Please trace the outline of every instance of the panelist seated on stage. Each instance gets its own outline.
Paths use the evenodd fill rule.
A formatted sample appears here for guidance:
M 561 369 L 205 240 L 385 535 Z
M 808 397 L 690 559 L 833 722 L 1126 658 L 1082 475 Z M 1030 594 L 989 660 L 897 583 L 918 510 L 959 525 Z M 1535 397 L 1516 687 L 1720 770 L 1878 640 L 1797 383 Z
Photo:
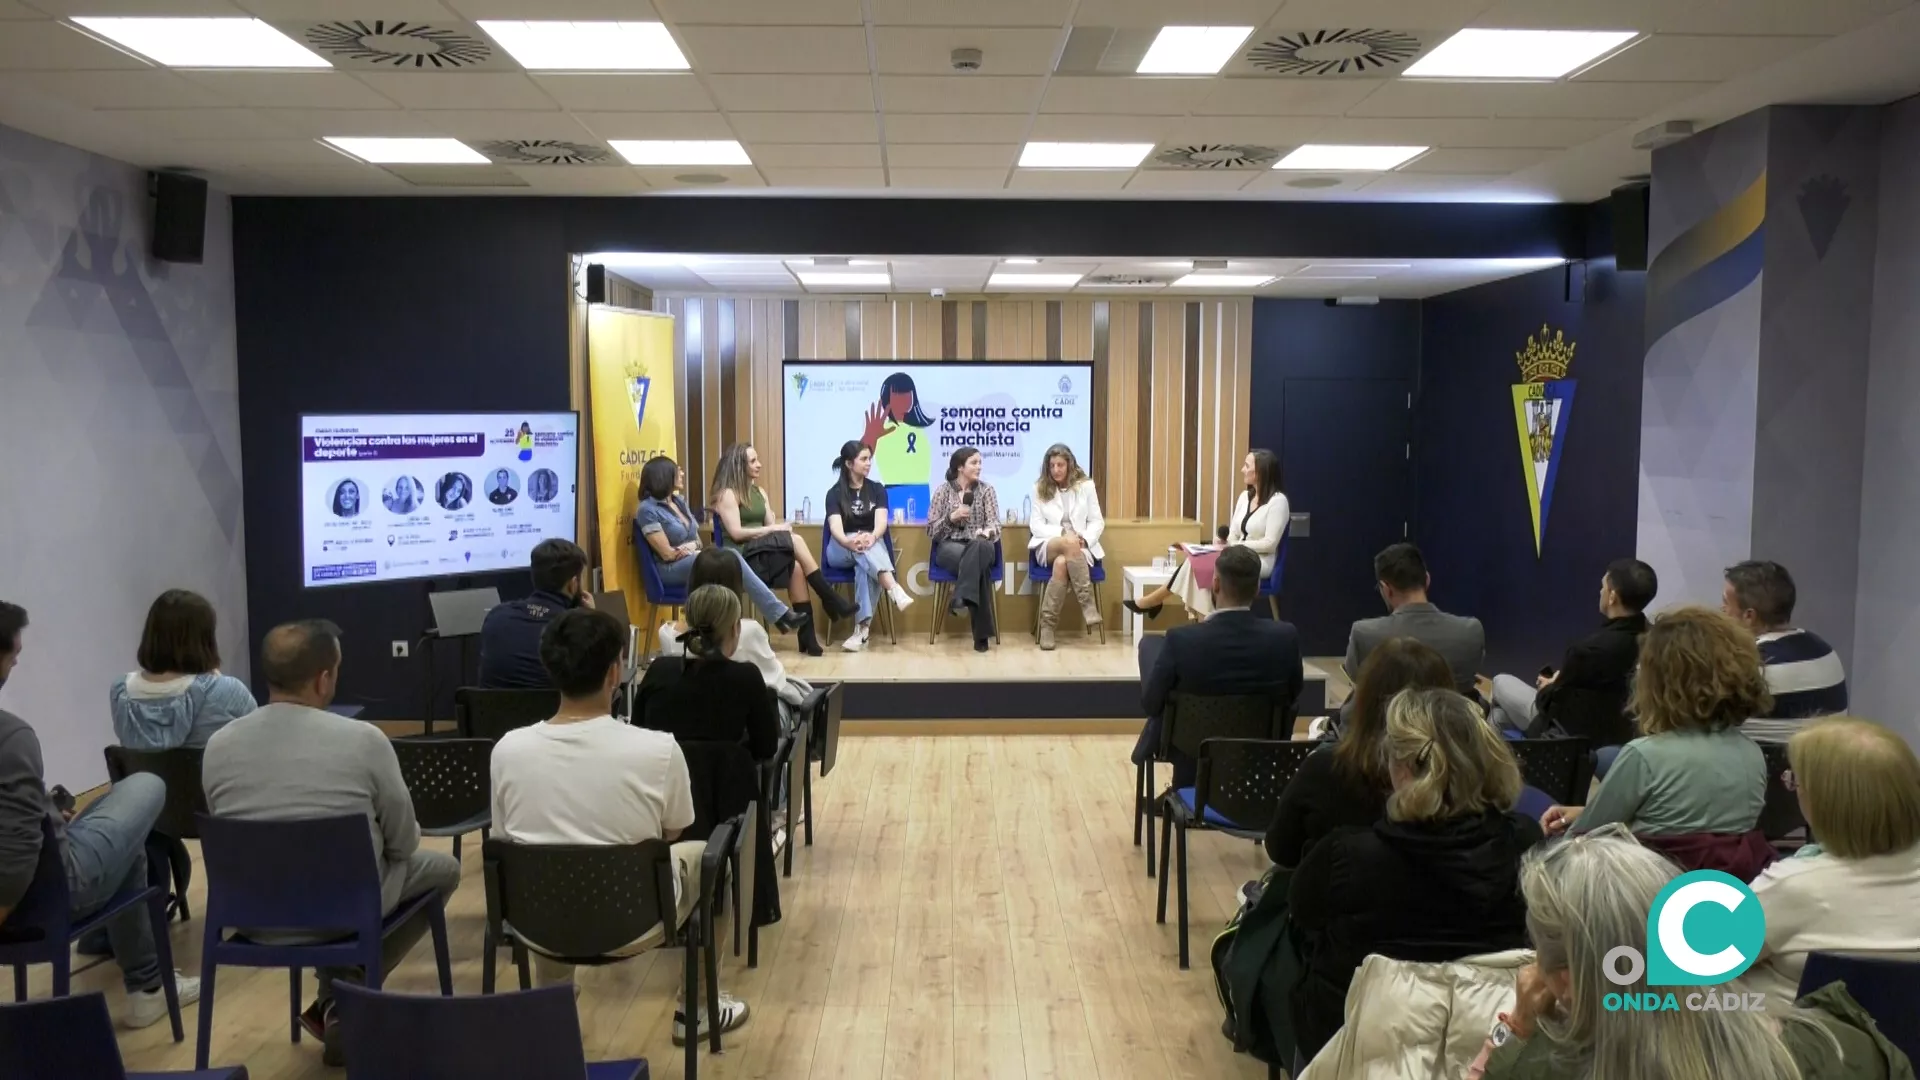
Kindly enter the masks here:
M 1267 449 L 1254 449 L 1244 457 L 1240 472 L 1246 490 L 1236 499 L 1223 544 L 1242 546 L 1259 556 L 1259 576 L 1263 581 L 1273 570 L 1279 548 L 1290 522 L 1290 506 L 1282 488 L 1283 477 L 1279 457 Z M 1191 617 L 1204 618 L 1211 609 L 1211 597 L 1199 584 L 1190 561 L 1177 568 L 1167 585 L 1156 588 L 1137 600 L 1123 600 L 1123 606 L 1150 619 L 1156 617 L 1167 600 L 1178 595 Z
M 526 598 L 497 605 L 487 613 L 480 633 L 479 686 L 488 689 L 550 689 L 553 684 L 539 657 L 539 639 L 549 623 L 566 611 L 593 606 L 592 596 L 582 588 L 588 561 L 583 550 L 570 541 L 554 538 L 535 545 L 530 557 L 533 592 Z
M 1391 544 L 1374 558 L 1378 592 L 1391 611 L 1389 615 L 1361 620 L 1352 625 L 1343 671 L 1352 680 L 1372 651 L 1386 641 L 1398 637 L 1410 637 L 1429 645 L 1447 659 L 1460 693 L 1475 698 L 1475 680 L 1485 652 L 1485 630 L 1478 619 L 1444 613 L 1427 599 L 1431 578 L 1420 550 L 1412 542 Z
M 839 481 L 828 490 L 825 500 L 825 528 L 833 543 L 824 544 L 823 557 L 836 569 L 855 570 L 856 630 L 841 644 L 844 651 L 859 652 L 869 643 L 877 592 L 882 592 L 902 611 L 912 604 L 912 597 L 899 584 L 887 542 L 889 495 L 885 485 L 871 478 L 873 448 L 853 439 L 845 442 L 832 467 L 839 473 Z
M 781 727 L 772 697 L 755 665 L 735 659 L 741 633 L 741 601 L 736 593 L 721 585 L 705 585 L 693 591 L 687 603 L 687 630 L 677 638 L 685 651 L 684 658 L 660 658 L 650 664 L 636 695 L 635 721 L 647 728 L 668 732 L 681 741 L 737 742 L 747 746 L 755 760 L 768 761 L 776 752 Z
M 995 586 L 992 576 L 1000 534 L 1000 512 L 994 487 L 981 479 L 984 458 L 976 447 L 964 446 L 955 450 L 945 474 L 946 482 L 935 489 L 930 498 L 928 529 L 934 564 L 955 577 L 948 614 L 970 613 L 975 652 L 985 652 L 995 630 L 991 599 Z
M 640 497 L 633 525 L 635 546 L 640 558 L 652 558 L 663 585 L 690 589 L 695 557 L 704 551 L 697 519 L 684 500 L 685 472 L 670 458 L 663 455 L 651 458 L 642 469 L 638 493 Z M 741 566 L 747 596 L 758 610 L 782 632 L 793 632 L 807 617 L 789 608 L 765 583 L 753 575 L 739 547 L 721 547 L 724 552 Z
M 1150 760 L 1160 744 L 1162 715 L 1172 692 L 1193 695 L 1269 695 L 1288 726 L 1304 682 L 1304 668 L 1298 635 L 1292 624 L 1258 617 L 1251 610 L 1261 578 L 1259 557 L 1245 546 L 1234 545 L 1221 552 L 1215 564 L 1211 613 L 1203 622 L 1174 628 L 1165 635 L 1143 637 L 1139 649 L 1143 710 L 1147 719 L 1131 758 L 1137 764 Z M 1195 769 L 1192 759 L 1176 751 L 1173 757 L 1175 787 L 1191 786 Z
M 786 588 L 793 609 L 806 619 L 795 628 L 800 650 L 813 657 L 824 654 L 817 636 L 822 627 L 812 621 L 812 596 L 816 594 L 829 620 L 852 617 L 857 609 L 827 585 L 806 539 L 788 522 L 782 521 L 758 482 L 763 467 L 756 449 L 749 443 L 736 443 L 725 448 L 714 471 L 708 504 L 719 525 L 722 544 L 740 549 L 751 573 L 771 588 Z
M 1084 623 L 1090 628 L 1103 620 L 1092 590 L 1090 567 L 1105 557 L 1100 541 L 1105 526 L 1095 486 L 1066 444 L 1054 444 L 1047 452 L 1036 484 L 1029 522 L 1030 544 L 1029 555 L 1034 563 L 1050 567 L 1052 573 L 1041 602 L 1039 644 L 1044 651 L 1054 648 L 1058 618 L 1069 586 L 1081 608 Z
M 1516 676 L 1501 674 L 1494 677 L 1491 722 L 1523 732 L 1531 739 L 1551 735 L 1586 738 L 1594 748 L 1624 745 L 1637 734 L 1626 708 L 1642 640 L 1649 624 L 1644 612 L 1657 593 L 1658 579 L 1652 567 L 1636 559 L 1619 559 L 1609 565 L 1601 581 L 1598 607 L 1606 622 L 1592 634 L 1569 646 L 1559 668 L 1539 675 L 1532 686 Z

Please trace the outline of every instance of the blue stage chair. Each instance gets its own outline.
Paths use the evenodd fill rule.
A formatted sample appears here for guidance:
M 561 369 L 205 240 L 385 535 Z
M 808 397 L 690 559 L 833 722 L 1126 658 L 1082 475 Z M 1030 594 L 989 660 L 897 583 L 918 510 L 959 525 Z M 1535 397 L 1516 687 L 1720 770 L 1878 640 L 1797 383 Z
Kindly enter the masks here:
M 1808 956 L 1797 991 L 1803 995 L 1833 982 L 1843 982 L 1849 995 L 1864 1008 L 1884 1036 L 1911 1059 L 1920 1061 L 1920 961 L 1814 952 Z
M 366 815 L 357 815 L 286 821 L 250 821 L 203 814 L 198 819 L 207 884 L 196 1068 L 206 1069 L 211 1040 L 216 972 L 220 965 L 290 969 L 290 1024 L 293 1043 L 300 1042 L 301 970 L 305 968 L 362 966 L 368 986 L 378 990 L 384 978 L 381 959 L 383 938 L 416 915 L 429 920 L 442 995 L 452 995 L 444 905 L 434 891 L 401 905 L 391 915 L 382 915 L 381 879 Z M 247 927 L 264 927 L 282 931 L 314 930 L 340 936 L 312 945 L 265 945 L 237 935 Z
M 852 591 L 856 583 L 856 576 L 861 572 L 858 567 L 841 568 L 833 565 L 829 559 L 830 550 L 841 547 L 833 538 L 829 529 L 822 524 L 822 553 L 820 569 L 824 579 L 829 585 L 849 588 L 849 601 L 853 599 Z M 898 645 L 896 610 L 891 599 L 883 595 L 876 603 L 876 618 L 885 618 L 890 644 Z M 891 533 L 882 535 L 881 540 L 896 568 L 896 575 L 900 574 Z M 878 590 L 877 582 L 874 588 Z
M 934 606 L 928 644 L 933 644 L 937 639 L 945 619 L 949 617 L 947 610 L 947 597 L 957 578 L 939 567 L 931 555 L 936 543 L 930 547 L 928 565 L 928 580 L 934 587 Z M 990 579 L 994 586 L 990 598 L 995 645 L 1000 644 L 998 609 L 1000 586 L 1004 579 L 1004 553 L 1001 541 L 996 537 L 994 562 L 991 572 Z
M 670 620 L 677 619 L 688 598 L 688 589 L 684 586 L 669 586 L 663 579 L 657 559 L 651 549 L 643 544 L 639 553 L 643 588 L 648 604 L 644 633 L 646 640 L 643 645 L 643 654 L 651 656 L 657 644 L 659 625 L 658 612 L 661 607 L 667 607 Z
M 40 855 L 35 874 L 27 892 L 0 926 L 0 966 L 12 966 L 16 1002 L 26 1001 L 27 966 L 46 963 L 52 967 L 52 991 L 55 998 L 66 998 L 70 991 L 72 943 L 127 910 L 144 904 L 151 922 L 175 1042 L 184 1041 L 184 1036 L 167 925 L 166 888 L 154 885 L 121 891 L 96 912 L 76 920 L 72 915 L 71 900 L 61 845 L 47 820 L 42 815 Z M 1 1069 L 0 1075 L 17 1075 Z
M 1040 606 L 1039 595 L 1052 580 L 1052 568 L 1044 559 L 1030 559 L 1028 566 L 1029 581 L 1035 586 L 1036 603 L 1033 633 L 1037 641 L 1039 635 Z M 1100 561 L 1092 561 L 1089 566 L 1089 578 L 1092 585 L 1096 606 L 1101 606 L 1100 585 L 1107 579 Z M 1098 628 L 1101 644 L 1106 644 L 1104 617 Z M 1085 631 L 1092 633 L 1096 627 L 1088 626 Z
M 650 1071 L 644 1058 L 587 1064 L 574 996 L 569 986 L 476 996 L 444 997 L 396 994 L 343 984 L 337 992 L 347 1080 L 608 1080 L 647 1080 Z
M 0 1006 L 0 1076 L 23 1078 L 85 1078 L 89 1080 L 248 1080 L 248 1070 L 243 1066 L 188 1072 L 126 1073 L 103 994 L 96 992 L 70 997 Z
M 1273 618 L 1277 621 L 1280 616 L 1278 601 L 1281 594 L 1288 542 L 1290 535 L 1290 530 L 1283 535 L 1277 550 L 1272 572 L 1259 588 L 1258 596 L 1269 598 L 1270 610 Z

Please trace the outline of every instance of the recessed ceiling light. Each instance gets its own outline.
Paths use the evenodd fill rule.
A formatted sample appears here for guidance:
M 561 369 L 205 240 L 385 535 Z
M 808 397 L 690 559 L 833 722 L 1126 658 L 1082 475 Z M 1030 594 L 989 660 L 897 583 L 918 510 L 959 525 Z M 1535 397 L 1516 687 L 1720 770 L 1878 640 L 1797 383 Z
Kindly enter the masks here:
M 1324 263 L 1308 264 L 1292 277 L 1319 271 L 1334 273 L 1411 269 L 1412 263 L 1356 263 Z
M 1036 265 L 1041 261 L 1037 258 L 1029 257 L 1007 257 L 1001 260 L 1005 265 Z
M 879 287 L 884 288 L 890 286 L 890 276 L 886 273 L 856 272 L 825 273 L 795 270 L 795 275 L 803 284 L 812 287 Z
M 994 272 L 987 282 L 989 288 L 1069 288 L 1076 284 L 1084 275 L 1077 273 L 1026 273 Z
M 1584 66 L 1639 36 L 1633 31 L 1589 31 L 1464 29 L 1442 42 L 1403 72 L 1410 78 L 1555 79 Z
M 612 71 L 655 70 L 687 70 L 691 65 L 661 22 L 559 21 L 482 21 L 478 24 L 526 69 L 538 71 L 573 70 Z
M 844 256 L 815 256 L 808 260 L 811 265 L 818 267 L 835 266 L 852 266 L 852 258 Z
M 1429 149 L 1424 146 L 1382 146 L 1326 144 L 1307 144 L 1297 148 L 1272 166 L 1276 170 L 1361 171 L 1382 171 L 1395 168 Z
M 1376 280 L 1378 275 L 1327 273 L 1314 273 L 1303 271 L 1288 276 L 1286 280 L 1331 281 L 1367 281 Z
M 630 164 L 640 166 L 746 166 L 753 164 L 744 149 L 736 140 L 611 140 L 610 145 Z
M 1263 274 L 1190 273 L 1172 282 L 1171 286 L 1178 287 L 1251 288 L 1262 286 L 1274 280 L 1274 275 Z
M 487 158 L 458 140 L 449 138 L 327 137 L 326 143 L 359 159 L 373 164 L 488 164 Z
M 251 18 L 75 17 L 74 24 L 165 66 L 196 68 L 329 68 L 330 63 L 263 21 Z
M 1556 256 L 1542 256 L 1540 257 L 1520 257 L 1494 258 L 1478 260 L 1482 265 L 1497 267 L 1534 268 L 1555 266 L 1564 264 L 1567 260 Z
M 1045 142 L 1030 142 L 1025 145 L 1018 165 L 1023 168 L 1076 169 L 1131 169 L 1136 167 L 1154 147 L 1151 143 Z
M 1213 75 L 1220 71 L 1254 28 L 1241 26 L 1167 26 L 1162 28 L 1136 68 L 1137 74 L 1180 74 Z

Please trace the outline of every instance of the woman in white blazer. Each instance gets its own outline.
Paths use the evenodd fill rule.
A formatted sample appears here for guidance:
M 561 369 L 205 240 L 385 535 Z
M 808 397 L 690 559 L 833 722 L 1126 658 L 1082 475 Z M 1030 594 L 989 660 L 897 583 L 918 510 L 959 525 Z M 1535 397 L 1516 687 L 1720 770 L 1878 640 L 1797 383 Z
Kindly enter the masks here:
M 1099 540 L 1105 528 L 1095 485 L 1082 469 L 1068 445 L 1056 443 L 1047 450 L 1036 486 L 1029 522 L 1030 558 L 1034 564 L 1050 567 L 1052 575 L 1042 598 L 1038 638 L 1041 650 L 1055 648 L 1055 631 L 1067 588 L 1071 587 L 1089 627 L 1101 622 L 1102 617 L 1092 591 L 1089 566 L 1105 557 Z
M 1225 545 L 1247 547 L 1260 557 L 1262 580 L 1271 575 L 1280 545 L 1291 519 L 1288 500 L 1281 490 L 1282 472 L 1279 457 L 1267 449 L 1254 449 L 1245 456 L 1240 474 L 1246 487 L 1234 504 Z M 1122 601 L 1128 609 L 1150 619 L 1157 616 L 1166 600 L 1177 595 L 1193 617 L 1203 618 L 1212 612 L 1211 594 L 1196 583 L 1187 563 L 1183 563 L 1167 584 L 1136 600 Z

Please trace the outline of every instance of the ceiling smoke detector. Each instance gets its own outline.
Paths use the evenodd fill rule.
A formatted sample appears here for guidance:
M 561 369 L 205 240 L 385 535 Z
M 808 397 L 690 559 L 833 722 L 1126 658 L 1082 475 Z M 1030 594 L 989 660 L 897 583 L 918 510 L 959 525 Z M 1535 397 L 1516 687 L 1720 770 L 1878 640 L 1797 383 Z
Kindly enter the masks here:
M 983 52 L 980 48 L 963 47 L 952 50 L 950 57 L 951 66 L 954 70 L 964 72 L 972 72 L 980 70 L 983 64 Z

